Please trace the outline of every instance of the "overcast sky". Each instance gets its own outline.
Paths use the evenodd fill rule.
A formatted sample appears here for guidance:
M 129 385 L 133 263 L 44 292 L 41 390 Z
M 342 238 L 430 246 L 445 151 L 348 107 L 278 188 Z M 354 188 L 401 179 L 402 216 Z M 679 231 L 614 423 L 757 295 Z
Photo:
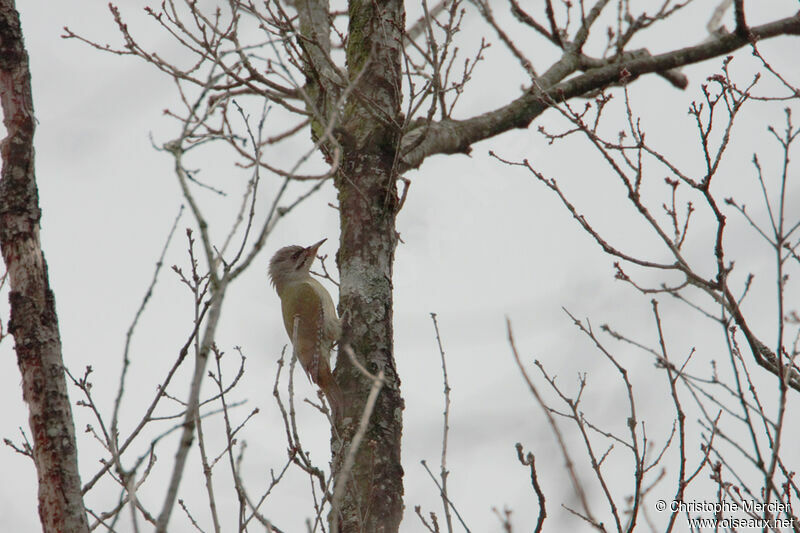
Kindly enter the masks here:
M 656 340 L 649 300 L 614 278 L 613 260 L 602 253 L 547 188 L 525 171 L 503 166 L 486 154 L 491 149 L 509 160 L 527 158 L 548 176 L 557 178 L 575 205 L 619 246 L 658 260 L 668 257 L 632 210 L 614 176 L 585 142 L 547 143 L 536 127 L 564 127 L 556 112 L 548 111 L 528 128 L 475 145 L 472 155 L 434 156 L 412 173 L 409 197 L 396 222 L 403 242 L 397 249 L 395 269 L 395 354 L 404 397 L 405 531 L 421 531 L 413 506 L 442 514 L 437 490 L 418 461 L 425 459 L 438 472 L 443 408 L 441 365 L 429 313 L 437 312 L 452 387 L 449 455 L 450 495 L 472 531 L 500 531 L 491 507 L 512 509 L 516 531 L 528 531 L 535 524 L 536 506 L 527 471 L 516 461 L 515 442 L 536 453 L 551 520 L 583 528 L 558 505 L 572 502 L 561 458 L 544 418 L 515 367 L 506 338 L 505 319 L 511 318 L 519 351 L 534 376 L 533 359 L 539 359 L 567 390 L 575 391 L 577 372 L 589 372 L 584 404 L 617 431 L 625 430 L 625 392 L 611 367 L 574 326 L 561 307 L 599 327 L 606 322 L 653 346 Z M 153 268 L 182 200 L 170 157 L 152 148 L 175 137 L 178 125 L 162 111 L 177 104 L 176 90 L 167 77 L 137 59 L 104 54 L 74 40 L 60 39 L 64 25 L 101 43 L 120 43 L 105 3 L 28 1 L 18 2 L 31 65 L 36 116 L 36 171 L 42 210 L 42 241 L 56 298 L 66 365 L 77 376 L 91 364 L 95 399 L 110 417 L 126 332 L 152 276 Z M 228 376 L 236 372 L 235 345 L 247 356 L 245 376 L 232 397 L 248 402 L 235 413 L 241 418 L 257 406 L 261 412 L 246 426 L 245 480 L 253 494 L 259 494 L 272 469 L 280 469 L 286 459 L 284 431 L 271 392 L 280 352 L 286 341 L 277 296 L 265 276 L 269 257 L 281 246 L 328 240 L 320 251 L 333 259 L 339 237 L 335 190 L 330 182 L 278 225 L 252 269 L 230 289 L 216 343 L 228 354 Z M 124 435 L 134 426 L 191 328 L 191 296 L 171 271 L 164 269 L 132 343 L 132 363 L 121 425 Z M 655 76 L 634 82 L 631 99 L 651 142 L 692 172 L 700 168 L 696 131 L 687 110 L 706 77 L 720 71 L 720 58 L 685 69 L 691 85 L 682 93 Z M 758 150 L 768 171 L 775 171 L 778 153 L 765 131 L 770 123 L 782 128 L 782 105 L 755 104 L 743 113 L 721 173 L 720 197 L 737 194 L 757 220 L 767 221 L 750 160 Z M 493 42 L 455 113 L 456 119 L 487 110 L 514 98 L 525 81 L 525 75 L 471 8 L 463 23 L 464 54 L 474 53 L 481 34 Z M 757 333 L 774 340 L 774 266 L 769 250 L 746 225 L 732 215 L 729 236 L 739 282 L 751 271 L 757 275 L 748 306 Z M 30 461 L 5 447 L 0 453 L 0 528 L 7 531 L 37 531 L 36 474 Z M 641 415 L 656 446 L 664 444 L 672 422 L 665 377 L 648 355 L 605 339 L 633 375 Z M 710 359 L 725 357 L 718 327 L 662 296 L 666 335 L 677 358 L 698 347 L 692 369 L 707 376 Z M 197 193 L 222 236 L 237 208 L 247 177 L 217 153 L 196 161 L 202 178 L 231 192 L 224 200 L 202 190 Z M 0 343 L 0 435 L 18 441 L 28 422 L 11 338 Z M 301 531 L 308 513 L 308 478 L 294 470 L 261 510 L 287 531 Z M 659 52 L 702 42 L 711 1 L 703 1 L 638 45 Z M 83 481 L 96 473 L 103 450 L 83 429 L 94 420 L 86 409 L 74 407 Z M 800 82 L 796 38 L 781 38 L 761 44 L 766 57 L 791 81 Z M 303 442 L 322 466 L 328 461 L 328 429 L 308 406 L 300 406 Z M 131 3 L 121 7 L 133 31 L 154 49 L 178 54 L 175 44 Z M 175 445 L 171 440 L 160 447 L 159 469 L 138 496 L 152 510 L 158 509 Z M 182 489 L 196 516 L 209 528 L 199 461 L 194 453 Z M 709 254 L 708 213 L 698 212 L 688 254 L 714 274 Z M 164 262 L 188 269 L 184 229 L 195 225 L 185 212 Z M 748 14 L 752 25 L 794 13 L 797 2 L 775 0 Z M 751 80 L 757 61 L 742 49 L 731 66 L 741 85 Z M 217 480 L 224 514 L 230 518 L 237 503 L 222 465 Z M 110 484 L 90 495 L 89 504 L 103 510 L 119 495 Z M 531 38 L 532 54 L 541 72 L 556 51 Z M 654 206 L 665 193 L 663 169 L 651 175 Z M 181 510 L 174 511 L 170 531 L 193 531 Z M 265 175 L 261 192 L 265 202 L 280 184 L 277 178 Z M 629 494 L 631 485 L 622 481 L 631 461 L 622 458 L 618 494 Z M 278 165 L 289 168 L 297 154 L 274 153 Z M 219 447 L 221 427 L 209 421 L 209 439 Z M 656 273 L 642 273 L 638 279 L 653 286 L 663 280 Z M 312 387 L 298 379 L 299 394 L 315 398 Z M 674 487 L 666 481 L 658 497 L 671 497 Z M 73 405 L 82 395 L 71 387 Z M 797 202 L 795 182 L 788 193 Z M 171 392 L 183 398 L 184 385 Z M 530 12 L 542 12 L 537 0 Z M 180 410 L 172 404 L 162 414 Z M 297 195 L 308 185 L 291 188 Z M 788 287 L 797 302 L 797 287 Z

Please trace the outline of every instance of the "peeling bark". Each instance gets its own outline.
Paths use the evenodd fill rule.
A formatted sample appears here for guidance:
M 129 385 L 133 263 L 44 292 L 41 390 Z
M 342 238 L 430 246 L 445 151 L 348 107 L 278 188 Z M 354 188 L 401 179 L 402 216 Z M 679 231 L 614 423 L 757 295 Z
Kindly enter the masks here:
M 89 532 L 81 493 L 74 425 L 67 391 L 54 295 L 49 285 L 47 269 L 39 238 L 40 211 L 34 169 L 33 135 L 35 127 L 27 52 L 24 46 L 19 18 L 13 0 L 0 0 L 0 92 L 4 121 L 8 134 L 1 147 L 3 162 L 2 175 L 0 179 L 0 244 L 9 279 L 11 315 L 8 330 L 14 337 L 18 363 L 22 377 L 23 397 L 29 408 L 29 423 L 33 438 L 33 456 L 38 476 L 39 515 L 43 530 L 47 532 Z

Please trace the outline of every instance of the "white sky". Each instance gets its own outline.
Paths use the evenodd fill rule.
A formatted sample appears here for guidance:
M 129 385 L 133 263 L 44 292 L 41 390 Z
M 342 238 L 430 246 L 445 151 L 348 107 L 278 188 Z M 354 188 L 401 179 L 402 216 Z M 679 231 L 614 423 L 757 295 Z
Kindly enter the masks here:
M 598 326 L 607 322 L 652 346 L 656 341 L 649 300 L 613 278 L 612 259 L 602 254 L 547 189 L 522 170 L 506 168 L 487 156 L 489 148 L 510 159 L 526 158 L 562 185 L 578 208 L 626 250 L 645 251 L 654 259 L 666 257 L 625 202 L 624 194 L 600 159 L 581 141 L 548 145 L 535 128 L 562 124 L 551 110 L 527 129 L 475 145 L 472 156 L 435 156 L 407 176 L 412 182 L 408 200 L 396 223 L 402 238 L 395 265 L 395 349 L 406 407 L 403 445 L 406 512 L 402 531 L 421 531 L 413 506 L 442 515 L 437 491 L 418 461 L 424 459 L 438 472 L 443 402 L 440 363 L 429 312 L 438 313 L 452 390 L 449 494 L 472 531 L 500 531 L 491 507 L 512 509 L 516 531 L 532 530 L 537 512 L 527 470 L 516 462 L 515 442 L 536 453 L 553 531 L 557 524 L 583 527 L 558 505 L 573 503 L 555 441 L 514 365 L 506 339 L 505 316 L 513 321 L 517 345 L 534 376 L 533 359 L 539 359 L 567 390 L 575 390 L 576 372 L 587 371 L 586 414 L 622 433 L 626 414 L 624 391 L 612 368 L 575 328 L 561 306 Z M 170 80 L 141 61 L 104 54 L 61 36 L 63 25 L 101 42 L 120 43 L 105 4 L 32 1 L 19 3 L 32 72 L 36 117 L 37 178 L 43 212 L 42 239 L 57 304 L 66 364 L 76 376 L 91 364 L 95 398 L 109 417 L 118 378 L 125 333 L 151 277 L 154 264 L 182 200 L 169 157 L 151 148 L 150 133 L 158 144 L 173 138 L 177 125 L 161 112 L 177 102 Z M 265 277 L 269 256 L 284 244 L 309 244 L 327 236 L 322 251 L 333 257 L 338 238 L 335 189 L 330 182 L 278 226 L 253 268 L 230 289 L 216 343 L 229 355 L 228 376 L 236 371 L 235 345 L 247 356 L 247 373 L 233 397 L 248 400 L 237 417 L 258 406 L 261 411 L 247 426 L 246 485 L 258 495 L 271 469 L 280 469 L 286 459 L 284 431 L 271 393 L 278 353 L 286 342 L 277 297 Z M 132 364 L 121 426 L 124 434 L 134 425 L 190 330 L 191 299 L 172 272 L 165 269 L 132 343 Z M 684 70 L 692 84 L 684 93 L 651 76 L 632 85 L 633 102 L 651 141 L 690 169 L 697 168 L 696 133 L 686 111 L 704 78 L 719 71 L 720 58 Z M 719 190 L 737 194 L 760 221 L 766 220 L 750 160 L 758 150 L 767 170 L 775 171 L 775 149 L 765 132 L 769 123 L 782 127 L 782 105 L 753 104 L 738 124 Z M 524 78 L 490 29 L 470 9 L 464 23 L 464 53 L 470 55 L 482 33 L 493 43 L 454 116 L 463 117 L 500 105 L 517 94 Z M 734 215 L 728 233 L 738 276 L 757 273 L 749 309 L 755 329 L 766 342 L 774 339 L 774 268 L 768 248 Z M 641 416 L 655 445 L 662 446 L 673 421 L 664 374 L 653 369 L 651 357 L 606 340 L 632 372 Z M 0 486 L 0 528 L 7 531 L 37 531 L 35 471 L 30 461 L 6 448 L 0 451 L 0 471 L 8 481 Z M 664 324 L 675 358 L 682 358 L 695 346 L 694 371 L 708 375 L 709 359 L 725 357 L 718 329 L 662 296 Z M 0 435 L 19 441 L 18 427 L 28 428 L 11 338 L 0 344 Z M 237 206 L 245 181 L 226 158 L 205 159 L 200 176 L 230 191 L 228 200 L 197 192 L 220 236 Z M 308 479 L 295 470 L 261 510 L 286 531 L 301 531 L 307 514 Z M 711 1 L 704 1 L 676 20 L 682 31 L 655 28 L 647 44 L 653 53 L 700 42 Z M 85 482 L 98 469 L 102 449 L 83 429 L 94 421 L 86 409 L 75 407 L 81 471 Z M 322 466 L 328 462 L 328 430 L 317 415 L 301 406 L 303 442 Z M 761 44 L 766 55 L 787 77 L 798 84 L 797 39 L 783 38 Z M 192 454 L 182 492 L 196 517 L 210 528 L 197 453 Z M 160 446 L 159 468 L 139 496 L 152 512 L 158 511 L 175 441 Z M 133 31 L 168 56 L 176 47 L 130 4 L 122 7 Z M 753 24 L 792 14 L 798 4 L 788 0 L 760 4 L 748 20 Z M 188 270 L 184 229 L 193 224 L 186 213 L 165 261 Z M 228 531 L 236 504 L 223 465 L 215 476 Z M 689 257 L 708 258 L 706 217 L 699 212 Z M 731 69 L 743 85 L 751 78 L 754 60 L 746 49 L 738 53 Z M 106 509 L 119 492 L 109 483 L 89 496 L 90 506 Z M 585 462 L 578 469 L 586 476 L 598 515 L 606 510 Z M 193 531 L 180 509 L 175 509 L 170 531 Z M 554 52 L 547 47 L 530 52 L 541 71 Z M 208 421 L 208 437 L 219 450 L 221 425 Z M 279 183 L 268 175 L 261 184 L 265 201 Z M 674 489 L 667 480 L 651 497 L 670 499 Z M 631 493 L 624 474 L 616 480 L 619 495 Z M 631 460 L 623 458 L 608 465 L 625 473 Z M 646 272 L 639 279 L 654 286 L 662 279 Z M 314 398 L 314 391 L 301 379 L 298 392 Z M 281 167 L 289 167 L 294 160 L 274 154 Z M 652 190 L 662 192 L 660 170 Z M 71 387 L 73 404 L 81 394 Z M 129 531 L 126 517 L 118 531 Z M 573 457 L 585 458 L 576 445 Z

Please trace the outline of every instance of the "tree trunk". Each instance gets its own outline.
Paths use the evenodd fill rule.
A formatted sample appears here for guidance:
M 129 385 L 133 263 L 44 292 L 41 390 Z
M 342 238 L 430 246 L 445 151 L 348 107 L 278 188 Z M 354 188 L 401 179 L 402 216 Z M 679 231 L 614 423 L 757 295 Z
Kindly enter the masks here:
M 1 148 L 3 161 L 2 176 L 0 180 L 0 246 L 7 270 L 10 287 L 10 309 L 9 332 L 14 336 L 19 368 L 22 375 L 23 397 L 29 408 L 29 423 L 33 438 L 33 457 L 38 475 L 40 520 L 44 531 L 65 533 L 88 532 L 88 524 L 82 499 L 74 427 L 65 378 L 54 296 L 49 286 L 46 263 L 40 246 L 39 233 L 40 212 L 34 170 L 33 136 L 35 124 L 27 53 L 24 46 L 19 18 L 13 0 L 0 0 L 0 97 L 7 134 Z
M 340 532 L 397 532 L 403 513 L 403 471 L 400 461 L 403 401 L 400 394 L 400 381 L 395 368 L 393 348 L 393 306 L 392 281 L 394 254 L 397 238 L 395 223 L 398 202 L 396 184 L 396 153 L 400 134 L 401 72 L 400 57 L 405 15 L 402 0 L 366 1 L 350 0 L 347 51 L 348 74 L 355 87 L 347 101 L 338 135 L 344 156 L 335 181 L 339 194 L 341 238 L 337 259 L 340 272 L 340 312 L 344 325 L 335 375 L 345 395 L 344 420 L 337 429 L 343 445 L 334 437 L 333 471 L 338 483 L 346 483 L 344 496 L 337 519 Z M 343 479 L 339 475 L 365 406 L 372 382 L 353 366 L 341 347 L 350 346 L 359 360 L 371 373 L 384 372 L 385 379 L 351 473 Z

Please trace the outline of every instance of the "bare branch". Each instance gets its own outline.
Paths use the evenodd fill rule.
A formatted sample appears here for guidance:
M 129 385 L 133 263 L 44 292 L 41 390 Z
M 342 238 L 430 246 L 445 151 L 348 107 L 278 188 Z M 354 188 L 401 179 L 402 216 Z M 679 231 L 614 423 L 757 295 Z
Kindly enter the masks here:
M 492 111 L 464 120 L 445 120 L 430 124 L 425 140 L 409 151 L 409 139 L 415 138 L 411 131 L 404 142 L 401 171 L 418 167 L 428 156 L 439 153 L 467 153 L 472 144 L 512 129 L 527 128 L 531 121 L 549 107 L 548 101 L 562 101 L 591 92 L 617 81 L 624 76 L 635 78 L 644 74 L 664 71 L 728 54 L 750 43 L 734 33 L 712 38 L 708 42 L 674 51 L 592 69 L 566 81 L 560 81 L 578 67 L 577 62 L 551 73 L 552 69 L 539 78 L 539 87 L 535 90 L 526 92 L 510 103 Z M 749 29 L 751 34 L 757 41 L 783 35 L 800 35 L 800 14 L 793 16 Z

